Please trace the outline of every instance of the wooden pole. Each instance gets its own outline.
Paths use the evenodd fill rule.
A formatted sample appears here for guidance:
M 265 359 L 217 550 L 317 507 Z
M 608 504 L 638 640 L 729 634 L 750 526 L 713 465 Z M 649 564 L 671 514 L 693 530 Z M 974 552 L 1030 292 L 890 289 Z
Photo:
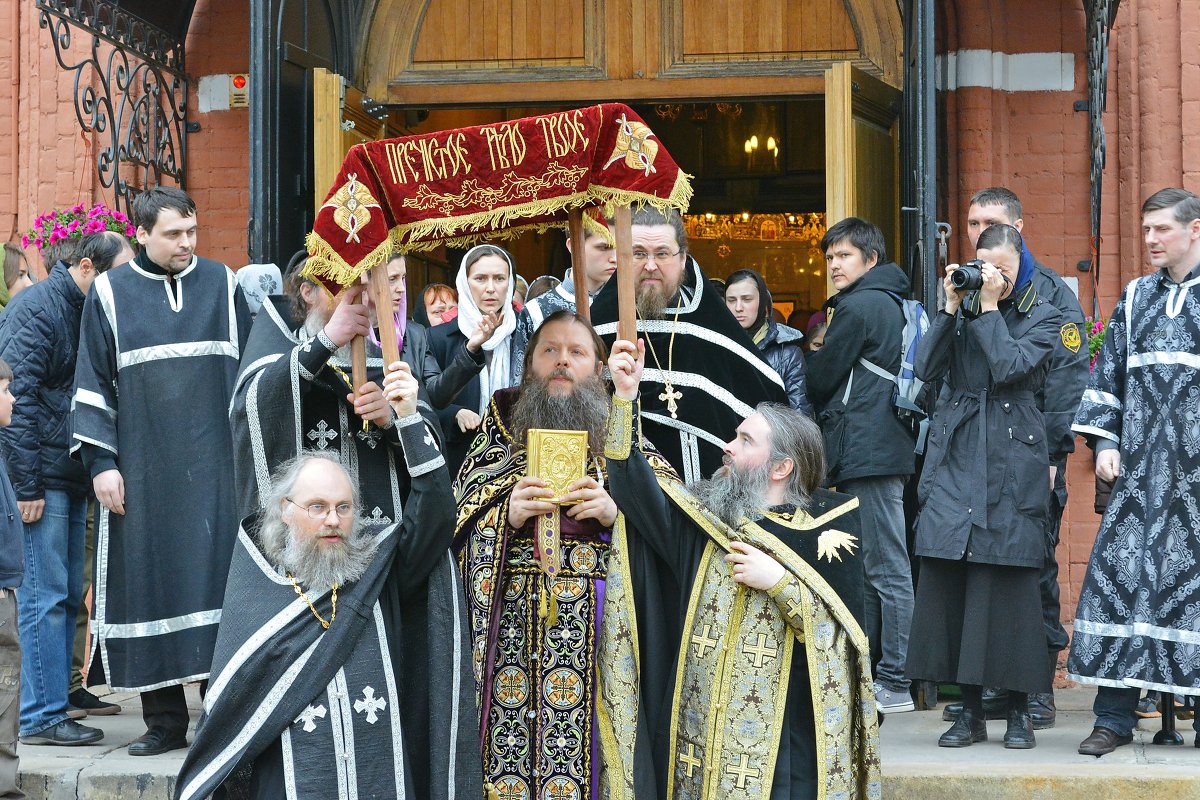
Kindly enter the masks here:
M 353 388 L 356 391 L 367 383 L 366 357 L 365 338 L 361 336 L 356 336 L 351 340 L 352 374 Z
M 626 205 L 616 207 L 614 216 L 617 259 L 618 312 L 618 338 L 635 343 L 637 338 L 636 305 L 635 295 L 636 291 L 632 248 L 631 208 Z
M 391 364 L 401 359 L 394 322 L 394 311 L 387 271 L 387 263 L 371 268 L 369 275 L 369 289 L 376 311 L 385 372 Z
M 574 284 L 574 292 L 577 315 L 586 321 L 590 321 L 590 300 L 588 292 L 586 270 L 584 254 L 585 243 L 583 224 L 583 209 L 575 208 L 568 211 L 568 218 L 572 260 L 572 272 Z

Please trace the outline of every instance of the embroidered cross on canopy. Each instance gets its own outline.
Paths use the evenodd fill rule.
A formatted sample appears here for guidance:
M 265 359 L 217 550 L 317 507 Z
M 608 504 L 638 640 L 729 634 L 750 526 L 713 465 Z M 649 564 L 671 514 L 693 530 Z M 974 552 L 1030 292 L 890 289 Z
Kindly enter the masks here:
M 334 294 L 386 260 L 393 250 L 429 250 L 441 242 L 462 246 L 489 235 L 510 238 L 522 231 L 564 227 L 568 210 L 599 205 L 609 214 L 617 205 L 644 204 L 685 211 L 692 195 L 690 176 L 681 171 L 644 121 L 626 105 L 613 103 L 499 123 L 359 144 L 350 150 L 308 237 L 306 275 L 323 283 Z

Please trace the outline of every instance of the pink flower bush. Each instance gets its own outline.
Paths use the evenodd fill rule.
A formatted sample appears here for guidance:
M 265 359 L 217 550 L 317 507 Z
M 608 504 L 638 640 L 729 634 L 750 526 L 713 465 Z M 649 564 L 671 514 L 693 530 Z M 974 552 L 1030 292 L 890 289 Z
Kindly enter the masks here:
M 107 230 L 121 234 L 130 240 L 131 245 L 135 244 L 136 228 L 131 224 L 127 214 L 109 208 L 103 204 L 96 204 L 89 209 L 82 202 L 64 211 L 51 210 L 34 218 L 33 227 L 20 239 L 24 248 L 34 246 L 41 250 L 47 246 L 69 238 L 77 238 Z

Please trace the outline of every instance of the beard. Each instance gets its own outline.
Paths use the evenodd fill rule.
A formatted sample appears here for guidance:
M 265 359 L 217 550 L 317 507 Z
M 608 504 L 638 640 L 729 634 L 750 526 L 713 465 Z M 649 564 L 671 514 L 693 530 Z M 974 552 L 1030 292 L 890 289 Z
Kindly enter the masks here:
M 308 314 L 301 330 L 303 339 L 315 338 L 324 328 L 332 315 L 321 308 L 313 308 Z M 352 359 L 352 351 L 351 344 L 347 343 L 335 351 L 332 357 L 350 363 Z
M 638 285 L 635 295 L 637 315 L 640 319 L 663 319 L 665 310 L 680 289 L 680 282 L 672 284 L 663 283 L 656 286 L 647 285 L 643 283 Z
M 761 517 L 766 508 L 766 497 L 771 466 L 770 461 L 765 461 L 760 466 L 743 469 L 728 463 L 710 478 L 694 482 L 687 487 L 690 493 L 709 511 L 730 527 L 736 528 L 743 517 L 753 520 Z
M 348 536 L 336 543 L 322 543 L 317 537 L 300 534 L 296 529 L 277 518 L 264 523 L 258 535 L 264 554 L 272 565 L 290 575 L 300 584 L 320 590 L 335 585 L 343 586 L 361 578 L 373 558 L 378 545 L 377 537 L 364 534 L 356 519 Z
M 588 433 L 590 450 L 595 453 L 601 452 L 605 439 L 610 400 L 606 388 L 598 376 L 590 376 L 575 380 L 572 391 L 564 396 L 551 393 L 549 383 L 555 377 L 571 377 L 561 368 L 542 379 L 528 372 L 513 408 L 511 429 L 516 440 L 524 445 L 528 431 L 532 429 L 582 430 Z

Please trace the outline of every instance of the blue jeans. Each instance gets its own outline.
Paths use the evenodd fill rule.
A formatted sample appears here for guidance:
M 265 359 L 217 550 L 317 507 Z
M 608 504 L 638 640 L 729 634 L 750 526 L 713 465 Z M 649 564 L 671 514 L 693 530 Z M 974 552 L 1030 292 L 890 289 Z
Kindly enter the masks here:
M 1095 726 L 1105 728 L 1121 736 L 1131 735 L 1136 723 L 1135 709 L 1142 691 L 1140 688 L 1120 688 L 1099 686 L 1093 706 L 1093 711 L 1096 717 Z M 1193 728 L 1200 734 L 1200 714 L 1193 721 Z
M 838 490 L 855 496 L 859 501 L 859 524 L 865 576 L 864 595 L 864 628 L 871 645 L 872 657 L 877 658 L 876 679 L 892 691 L 907 691 L 911 683 L 905 676 L 908 642 L 912 621 L 914 597 L 910 558 L 907 549 L 903 497 L 905 479 L 896 475 L 845 480 L 838 483 Z
M 82 599 L 83 565 L 85 551 L 87 498 L 48 488 L 45 493 L 45 510 L 39 522 L 25 525 L 24 545 L 25 577 L 17 593 L 19 631 L 23 655 L 21 679 L 20 736 L 32 736 L 67 719 L 67 702 L 76 618 Z

